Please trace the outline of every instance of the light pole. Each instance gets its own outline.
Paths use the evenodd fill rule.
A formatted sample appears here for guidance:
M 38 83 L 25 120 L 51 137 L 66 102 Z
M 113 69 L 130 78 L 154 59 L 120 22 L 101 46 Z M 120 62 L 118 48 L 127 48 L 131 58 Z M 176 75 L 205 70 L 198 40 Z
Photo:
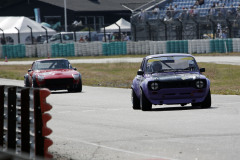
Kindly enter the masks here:
M 66 4 L 66 0 L 64 0 L 64 10 L 65 24 L 65 32 L 67 32 L 67 13 Z

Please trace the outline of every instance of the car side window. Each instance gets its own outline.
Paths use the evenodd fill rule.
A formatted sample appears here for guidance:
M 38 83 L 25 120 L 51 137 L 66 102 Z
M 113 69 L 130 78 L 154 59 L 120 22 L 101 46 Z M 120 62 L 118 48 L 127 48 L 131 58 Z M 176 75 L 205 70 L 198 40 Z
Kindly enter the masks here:
M 32 65 L 32 70 L 35 70 L 36 66 L 35 61 Z
M 143 72 L 144 70 L 144 68 L 145 58 L 144 58 L 141 64 L 140 68 Z

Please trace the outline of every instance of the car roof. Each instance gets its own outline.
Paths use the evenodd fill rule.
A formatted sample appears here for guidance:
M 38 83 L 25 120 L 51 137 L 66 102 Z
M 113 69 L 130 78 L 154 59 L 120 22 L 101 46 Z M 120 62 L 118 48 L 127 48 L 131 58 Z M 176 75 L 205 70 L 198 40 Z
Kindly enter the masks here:
M 45 61 L 58 60 L 68 60 L 64 58 L 51 58 L 49 59 L 43 59 L 37 60 L 34 62 Z
M 190 54 L 182 53 L 164 53 L 166 54 L 162 54 L 150 55 L 145 58 L 148 59 L 159 57 L 173 56 L 180 56 L 193 57 L 193 58 L 195 57 Z

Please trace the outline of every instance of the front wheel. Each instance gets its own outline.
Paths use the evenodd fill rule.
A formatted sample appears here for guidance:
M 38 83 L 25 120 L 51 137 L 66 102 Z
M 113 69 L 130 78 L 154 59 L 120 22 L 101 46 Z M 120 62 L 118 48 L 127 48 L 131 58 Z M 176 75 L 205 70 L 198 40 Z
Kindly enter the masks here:
M 33 88 L 37 88 L 38 86 L 38 85 L 35 78 L 32 78 L 32 86 Z
M 80 79 L 76 89 L 74 90 L 77 92 L 81 92 L 82 90 L 82 83 L 81 79 Z
M 28 77 L 26 75 L 24 78 L 24 87 L 30 87 L 30 83 Z
M 146 97 L 143 91 L 142 92 L 142 88 L 141 90 L 140 94 L 141 92 L 140 99 L 140 106 L 143 112 L 144 111 L 150 111 L 152 108 L 152 104 Z
M 203 102 L 197 103 L 192 103 L 193 108 L 194 107 L 209 108 L 211 107 L 211 94 L 210 89 L 206 97 Z
M 202 103 L 200 103 L 200 107 L 203 108 L 210 108 L 211 106 L 211 94 L 210 89 L 206 97 Z
M 132 107 L 135 111 L 135 109 L 140 109 L 140 102 L 138 97 L 137 97 L 135 92 L 133 88 L 132 90 L 131 98 L 132 102 Z

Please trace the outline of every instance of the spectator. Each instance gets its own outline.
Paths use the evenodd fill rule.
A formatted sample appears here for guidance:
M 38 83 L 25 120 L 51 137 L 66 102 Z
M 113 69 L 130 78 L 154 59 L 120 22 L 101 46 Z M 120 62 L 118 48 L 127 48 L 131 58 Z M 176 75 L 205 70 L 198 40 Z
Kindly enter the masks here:
M 196 1 L 194 4 L 194 6 L 198 7 L 199 5 L 199 1 L 197 0 Z
M 82 36 L 81 35 L 79 42 L 82 42 L 80 43 L 84 42 L 84 40 Z
M 223 31 L 222 33 L 222 37 L 220 38 L 225 39 L 227 38 L 226 31 Z
M 209 16 L 215 16 L 216 12 L 215 7 L 215 5 L 212 5 L 209 11 Z
M 199 12 L 196 6 L 195 6 L 193 11 L 193 15 L 194 17 L 198 16 L 198 12 Z
M 124 36 L 124 41 L 129 41 L 130 39 L 128 35 L 126 33 Z
M 170 8 L 167 8 L 166 12 L 166 16 L 164 20 L 167 21 L 171 19 L 171 13 Z
M 194 14 L 194 7 L 192 6 L 189 12 L 189 14 L 192 18 Z
M 214 8 L 216 7 L 216 3 L 214 1 L 213 4 L 211 7 Z
M 226 9 L 224 3 L 220 9 L 219 16 L 227 16 L 225 15 L 226 13 Z
M 86 34 L 85 38 L 85 42 L 88 42 L 89 40 L 89 38 Z
M 228 10 L 228 15 L 231 16 L 235 16 L 236 14 L 236 8 L 234 7 L 233 6 L 232 4 Z
M 239 18 L 240 16 L 240 3 L 237 9 L 237 18 Z
M 198 4 L 200 5 L 204 4 L 204 0 L 198 0 Z
M 139 18 L 140 22 L 144 22 L 145 17 L 145 13 L 143 9 L 141 9 L 141 11 L 139 15 Z
M 158 18 L 159 14 L 160 11 L 158 6 L 156 6 L 153 10 L 153 18 L 156 18 L 154 19 Z

